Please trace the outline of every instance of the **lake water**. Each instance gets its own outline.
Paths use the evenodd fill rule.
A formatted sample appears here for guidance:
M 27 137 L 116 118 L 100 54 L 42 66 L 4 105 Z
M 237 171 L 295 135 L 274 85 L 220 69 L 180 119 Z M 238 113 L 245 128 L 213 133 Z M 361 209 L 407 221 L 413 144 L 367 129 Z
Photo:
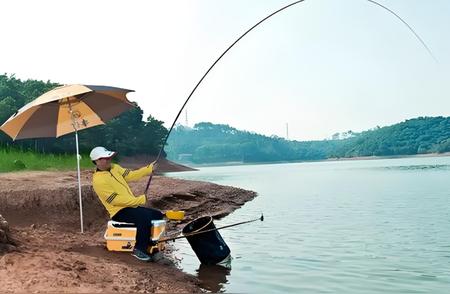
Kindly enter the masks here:
M 214 292 L 283 293 L 450 293 L 450 157 L 429 157 L 398 159 L 282 164 L 215 167 L 207 167 L 195 172 L 173 173 L 168 175 L 179 178 L 201 180 L 253 190 L 259 194 L 255 199 L 222 220 L 213 222 L 219 226 L 256 218 L 263 212 L 265 217 L 264 222 L 255 222 L 219 231 L 232 251 L 231 269 L 201 266 L 186 240 L 176 241 L 177 256 L 182 258 L 181 265 L 184 271 L 198 276 L 204 288 Z

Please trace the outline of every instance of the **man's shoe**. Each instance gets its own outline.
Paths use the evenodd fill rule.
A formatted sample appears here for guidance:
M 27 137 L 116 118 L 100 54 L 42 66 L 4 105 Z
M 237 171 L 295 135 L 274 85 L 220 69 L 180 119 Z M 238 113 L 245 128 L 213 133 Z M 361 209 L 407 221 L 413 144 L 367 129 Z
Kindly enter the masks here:
M 151 261 L 152 259 L 152 257 L 146 253 L 138 249 L 134 249 L 132 255 L 138 259 L 142 261 Z

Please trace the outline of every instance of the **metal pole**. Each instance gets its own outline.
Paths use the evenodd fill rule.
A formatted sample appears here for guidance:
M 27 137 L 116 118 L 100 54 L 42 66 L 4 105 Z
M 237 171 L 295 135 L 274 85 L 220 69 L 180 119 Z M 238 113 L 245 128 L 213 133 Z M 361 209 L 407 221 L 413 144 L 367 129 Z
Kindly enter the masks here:
M 247 221 L 245 221 L 237 223 L 224 226 L 206 230 L 183 235 L 184 236 L 178 236 L 172 237 L 170 236 L 166 238 L 162 238 L 162 239 L 157 241 L 158 243 L 162 242 L 173 241 L 178 239 L 185 238 L 192 236 L 209 232 L 213 231 L 217 231 L 221 229 L 232 227 L 240 225 L 257 221 L 264 221 L 264 218 L 263 213 L 259 218 Z M 178 232 L 177 236 L 179 234 Z
M 76 146 L 77 169 L 78 187 L 79 200 L 80 214 L 80 221 L 81 233 L 84 233 L 83 218 L 82 197 L 81 186 L 80 165 L 79 144 L 78 140 L 77 123 L 74 116 L 71 103 L 69 98 L 67 98 L 69 108 L 69 112 L 71 117 L 73 127 L 75 132 Z
M 76 130 L 75 132 L 76 144 L 76 148 L 77 166 L 78 186 L 79 199 L 80 215 L 80 219 L 81 233 L 84 233 L 83 224 L 83 217 L 82 198 L 81 185 L 80 166 L 80 157 L 79 153 L 78 134 Z

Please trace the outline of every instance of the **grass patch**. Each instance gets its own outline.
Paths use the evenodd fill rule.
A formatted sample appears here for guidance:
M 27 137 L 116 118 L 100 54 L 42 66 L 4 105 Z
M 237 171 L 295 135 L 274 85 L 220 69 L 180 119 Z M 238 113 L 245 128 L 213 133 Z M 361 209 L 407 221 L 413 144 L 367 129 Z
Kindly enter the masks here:
M 0 172 L 8 172 L 24 170 L 77 170 L 76 155 L 74 154 L 46 154 L 29 151 L 23 151 L 10 148 L 0 149 Z M 94 167 L 88 155 L 82 155 L 82 158 L 80 162 L 80 169 L 92 169 Z

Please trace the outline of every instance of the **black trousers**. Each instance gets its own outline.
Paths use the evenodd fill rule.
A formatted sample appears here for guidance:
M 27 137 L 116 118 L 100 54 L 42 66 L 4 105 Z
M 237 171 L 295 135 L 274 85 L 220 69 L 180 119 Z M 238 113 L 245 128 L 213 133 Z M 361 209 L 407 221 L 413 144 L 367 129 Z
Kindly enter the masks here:
M 113 216 L 112 220 L 120 222 L 134 223 L 136 225 L 137 231 L 135 248 L 147 253 L 147 249 L 150 243 L 151 220 L 159 220 L 163 219 L 163 214 L 158 210 L 150 208 L 142 207 L 138 207 L 134 208 L 130 207 L 127 207 L 122 209 Z

